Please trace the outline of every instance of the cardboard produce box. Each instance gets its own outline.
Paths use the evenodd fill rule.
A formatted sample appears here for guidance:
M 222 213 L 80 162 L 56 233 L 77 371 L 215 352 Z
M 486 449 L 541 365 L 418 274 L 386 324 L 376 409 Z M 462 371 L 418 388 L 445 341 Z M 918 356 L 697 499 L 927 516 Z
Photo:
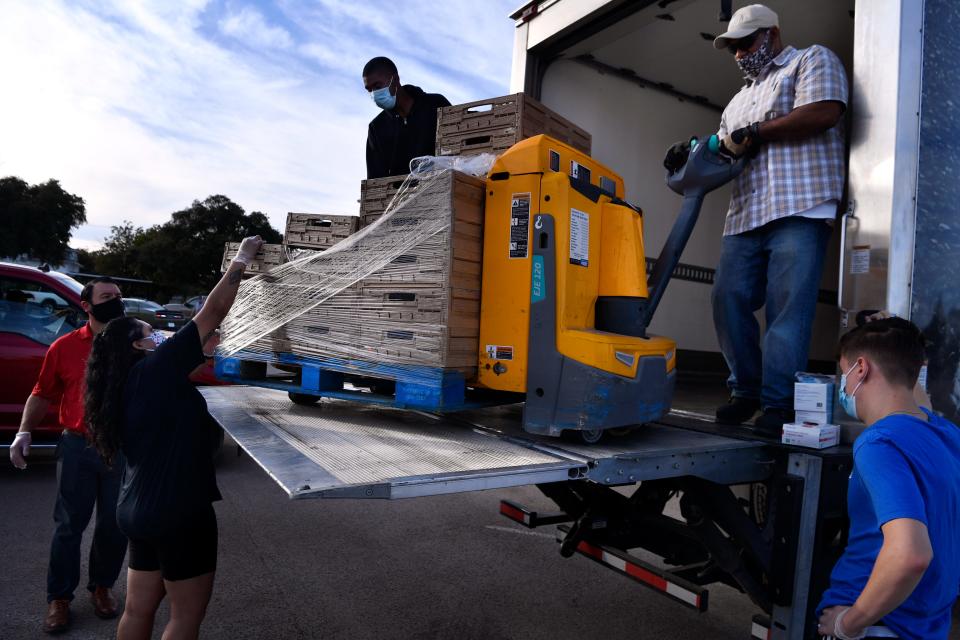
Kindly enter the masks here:
M 245 276 L 250 276 L 264 273 L 276 266 L 285 263 L 285 253 L 282 244 L 263 244 L 260 250 L 253 261 L 248 265 L 245 272 Z M 221 267 L 221 272 L 225 273 L 239 250 L 240 242 L 226 242 Z
M 363 228 L 372 224 L 380 218 L 404 185 L 408 175 L 362 180 L 361 185 L 359 227 Z M 405 187 L 404 196 L 412 195 L 420 182 L 412 179 Z
M 346 238 L 358 230 L 359 226 L 359 217 L 346 215 L 332 215 L 289 212 L 287 218 L 283 243 L 286 247 L 295 248 L 324 250 Z
M 585 130 L 551 110 L 538 101 L 522 93 L 511 95 L 441 108 L 438 117 L 436 148 L 437 155 L 472 155 L 482 153 L 491 153 L 498 155 L 520 141 L 541 134 L 545 134 L 590 155 L 592 136 Z

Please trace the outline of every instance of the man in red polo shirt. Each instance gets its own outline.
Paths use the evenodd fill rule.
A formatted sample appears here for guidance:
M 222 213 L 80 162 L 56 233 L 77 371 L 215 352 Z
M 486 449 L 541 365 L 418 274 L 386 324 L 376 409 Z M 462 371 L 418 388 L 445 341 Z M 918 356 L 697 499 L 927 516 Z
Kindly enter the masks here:
M 47 413 L 52 402 L 60 401 L 59 421 L 64 430 L 57 452 L 58 458 L 57 474 L 58 488 L 54 516 L 56 526 L 51 548 L 47 580 L 48 611 L 43 623 L 43 631 L 50 633 L 65 631 L 70 625 L 69 604 L 80 581 L 81 539 L 96 506 L 97 516 L 90 556 L 88 589 L 91 593 L 95 614 L 105 620 L 117 616 L 117 604 L 111 592 L 123 564 L 127 543 L 116 522 L 116 509 L 123 465 L 122 459 L 109 468 L 104 465 L 95 449 L 88 444 L 83 408 L 85 370 L 94 337 L 111 320 L 125 314 L 119 287 L 111 278 L 97 278 L 86 284 L 81 292 L 81 306 L 88 315 L 87 325 L 56 340 L 47 351 L 38 380 L 25 405 L 20 428 L 10 448 L 10 459 L 17 468 L 25 469 L 31 441 L 31 433 Z

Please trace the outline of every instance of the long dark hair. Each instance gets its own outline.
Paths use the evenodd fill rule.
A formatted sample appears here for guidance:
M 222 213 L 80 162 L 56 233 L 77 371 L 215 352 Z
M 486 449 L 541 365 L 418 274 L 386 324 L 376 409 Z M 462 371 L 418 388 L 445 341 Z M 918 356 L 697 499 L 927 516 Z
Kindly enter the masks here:
M 141 322 L 131 317 L 120 317 L 109 322 L 101 333 L 95 337 L 86 368 L 86 386 L 84 402 L 85 420 L 92 435 L 95 447 L 106 464 L 111 465 L 120 449 L 123 420 L 123 394 L 129 372 L 133 365 L 143 357 L 144 353 L 134 348 L 131 343 L 143 337 Z

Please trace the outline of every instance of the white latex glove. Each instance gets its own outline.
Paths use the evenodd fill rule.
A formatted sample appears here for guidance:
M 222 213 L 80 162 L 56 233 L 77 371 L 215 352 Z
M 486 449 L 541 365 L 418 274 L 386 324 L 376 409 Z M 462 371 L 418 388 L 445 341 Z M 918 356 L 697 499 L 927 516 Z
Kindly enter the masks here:
M 845 629 L 842 623 L 843 619 L 850 609 L 846 608 L 835 618 L 834 635 L 838 640 L 860 640 L 866 637 L 866 629 L 861 629 L 857 634 L 850 633 Z
M 29 454 L 32 438 L 31 433 L 27 432 L 18 432 L 15 437 L 13 442 L 10 447 L 9 453 L 12 464 L 17 468 L 22 470 L 27 467 L 26 458 Z
M 234 261 L 248 266 L 255 258 L 264 243 L 259 235 L 245 238 L 244 237 Z
M 850 606 L 836 606 L 824 610 L 818 626 L 818 631 L 820 635 L 837 640 L 860 640 L 866 637 L 866 629 L 861 629 L 858 633 L 853 633 L 846 629 L 843 624 L 843 619 L 850 609 Z

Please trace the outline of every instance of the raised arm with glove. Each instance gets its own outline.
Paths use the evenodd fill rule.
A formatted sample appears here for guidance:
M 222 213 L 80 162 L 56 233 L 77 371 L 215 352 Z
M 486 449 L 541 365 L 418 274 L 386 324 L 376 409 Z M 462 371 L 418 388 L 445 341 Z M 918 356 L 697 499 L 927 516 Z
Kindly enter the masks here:
M 260 236 L 246 237 L 242 242 L 237 254 L 227 271 L 208 296 L 202 308 L 193 319 L 201 337 L 201 343 L 205 342 L 208 336 L 214 332 L 229 312 L 235 300 L 242 278 L 244 270 L 254 259 L 264 244 Z

